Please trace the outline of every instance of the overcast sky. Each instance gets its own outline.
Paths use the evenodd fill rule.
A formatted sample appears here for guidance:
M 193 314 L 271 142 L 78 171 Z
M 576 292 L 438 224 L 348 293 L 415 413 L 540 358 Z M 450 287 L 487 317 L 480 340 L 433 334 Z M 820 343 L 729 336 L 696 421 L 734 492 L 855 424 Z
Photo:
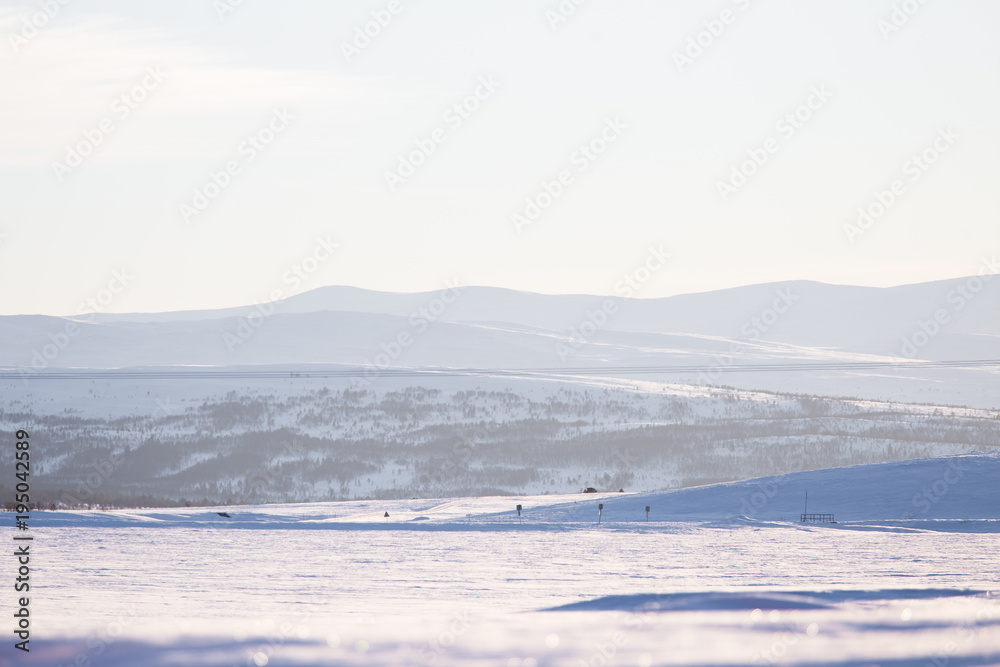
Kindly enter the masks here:
M 440 290 L 448 281 L 552 293 L 610 294 L 656 250 L 671 258 L 635 295 L 653 297 L 788 279 L 885 286 L 974 274 L 1000 246 L 1000 3 L 990 0 L 685 1 L 565 0 L 561 14 L 559 1 L 381 0 L 370 2 L 278 2 L 259 0 L 178 0 L 156 3 L 39 0 L 0 4 L 0 203 L 0 313 L 74 314 L 81 302 L 111 285 L 118 293 L 104 308 L 118 313 L 237 306 L 333 284 L 397 291 Z M 859 223 L 859 206 L 873 215 Z

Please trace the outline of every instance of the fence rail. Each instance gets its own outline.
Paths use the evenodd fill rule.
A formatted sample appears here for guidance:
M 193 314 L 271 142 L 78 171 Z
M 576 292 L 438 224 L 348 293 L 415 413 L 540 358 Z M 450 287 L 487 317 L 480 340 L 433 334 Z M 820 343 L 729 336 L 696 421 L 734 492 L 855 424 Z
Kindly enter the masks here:
M 819 513 L 817 514 L 810 514 L 802 513 L 800 521 L 803 522 L 820 522 L 837 523 L 834 519 L 834 514 Z

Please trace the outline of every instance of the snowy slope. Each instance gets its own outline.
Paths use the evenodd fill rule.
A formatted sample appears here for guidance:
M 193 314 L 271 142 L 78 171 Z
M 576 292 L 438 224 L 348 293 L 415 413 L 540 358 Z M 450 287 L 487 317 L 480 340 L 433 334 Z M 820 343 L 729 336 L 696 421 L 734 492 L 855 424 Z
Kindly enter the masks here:
M 596 524 L 599 504 L 604 504 L 599 521 L 608 525 L 633 524 L 635 529 L 660 529 L 664 522 L 689 521 L 705 522 L 760 521 L 798 522 L 809 492 L 809 513 L 834 513 L 838 526 L 846 522 L 907 526 L 940 530 L 1000 532 L 1000 451 L 836 468 L 720 484 L 642 494 L 616 493 L 411 500 L 389 500 L 157 510 L 71 511 L 40 514 L 39 519 L 44 526 L 143 527 L 195 527 L 272 529 L 479 530 L 549 530 Z M 646 524 L 645 507 L 650 506 L 650 522 Z M 522 517 L 519 521 L 515 507 L 522 504 Z M 218 512 L 230 513 L 231 517 L 219 517 Z
M 0 651 L 0 666 L 88 664 L 229 667 L 233 665 L 506 665 L 513 667 L 601 665 L 914 665 L 1000 665 L 1000 601 L 995 559 L 1000 543 L 997 479 L 1000 455 L 991 454 L 842 468 L 657 494 L 353 502 L 105 512 L 32 512 L 32 652 L 26 657 Z M 833 511 L 847 523 L 807 525 L 774 519 L 798 511 L 798 493 L 807 487 L 815 511 Z M 892 520 L 895 514 L 915 509 L 909 494 L 931 489 L 940 498 L 915 519 Z M 759 492 L 768 498 L 753 517 L 728 517 L 734 505 Z M 650 523 L 630 519 L 645 503 L 653 506 Z M 601 525 L 595 523 L 597 502 L 606 505 Z M 524 523 L 517 522 L 515 503 L 524 505 Z
M 739 516 L 766 521 L 798 521 L 802 512 L 834 514 L 837 521 L 957 520 L 986 519 L 1000 521 L 1000 452 L 931 458 L 829 469 L 656 493 L 610 497 L 603 500 L 605 521 L 640 520 L 646 505 L 651 506 L 651 518 L 662 520 L 689 519 L 714 520 Z M 548 507 L 539 512 L 541 521 L 594 521 L 595 502 Z M 999 522 L 990 530 L 1000 530 Z M 808 491 L 808 511 L 805 505 Z

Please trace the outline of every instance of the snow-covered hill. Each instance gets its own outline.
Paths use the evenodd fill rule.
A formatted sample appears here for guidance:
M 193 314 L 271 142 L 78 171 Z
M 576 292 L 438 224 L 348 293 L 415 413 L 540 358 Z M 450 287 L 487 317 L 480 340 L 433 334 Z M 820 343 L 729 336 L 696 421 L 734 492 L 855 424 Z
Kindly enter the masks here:
M 433 328 L 432 336 L 453 344 L 474 337 L 463 346 L 473 350 L 486 341 L 515 351 L 530 350 L 533 342 L 548 350 L 549 361 L 555 360 L 553 337 L 574 335 L 589 342 L 590 324 L 609 339 L 604 344 L 641 348 L 715 351 L 702 338 L 744 339 L 791 347 L 908 358 L 945 359 L 987 358 L 1000 352 L 1000 282 L 974 277 L 889 288 L 837 286 L 805 281 L 765 284 L 657 299 L 637 299 L 576 295 L 545 295 L 485 287 L 466 287 L 427 293 L 392 294 L 347 287 L 323 287 L 262 306 L 155 314 L 98 314 L 73 317 L 84 322 L 56 366 L 116 367 L 129 364 L 208 363 L 214 364 L 319 362 L 353 363 L 401 330 L 418 336 Z M 23 354 L 66 325 L 66 318 L 24 315 L 0 317 L 1 365 L 28 365 L 31 357 Z M 253 337 L 266 338 L 266 344 L 237 343 L 232 354 L 221 338 L 248 317 Z M 403 365 L 461 365 L 445 355 L 450 348 L 442 344 L 433 352 L 426 349 Z M 481 367 L 505 367 L 505 349 L 489 349 L 497 357 L 491 365 L 487 353 L 478 358 Z M 616 338 L 613 333 L 680 334 L 674 338 Z M 908 338 L 916 350 L 904 349 L 903 338 Z M 928 337 L 914 335 L 925 323 Z M 430 327 L 442 323 L 466 325 L 453 327 Z M 172 345 L 155 344 L 167 336 Z
M 651 506 L 650 516 L 663 520 L 690 519 L 711 520 L 741 517 L 765 521 L 798 521 L 803 513 L 833 515 L 838 522 L 885 522 L 910 521 L 915 527 L 926 527 L 925 520 L 991 520 L 989 531 L 1000 531 L 1000 452 L 938 457 L 824 469 L 729 483 L 645 494 L 609 496 L 603 500 L 603 521 L 644 520 L 644 506 Z M 540 520 L 555 522 L 592 521 L 595 515 L 594 502 L 574 504 L 548 507 L 540 511 Z
M 113 667 L 141 664 L 229 666 L 234 664 L 357 665 L 661 665 L 996 665 L 1000 656 L 996 566 L 1000 455 L 986 454 L 804 472 L 784 477 L 649 494 L 460 498 L 146 510 L 31 512 L 41 566 L 33 571 L 32 626 L 43 639 L 32 643 L 32 664 L 58 665 L 75 655 Z M 810 510 L 836 513 L 838 524 L 801 524 L 798 515 L 804 490 L 810 490 Z M 768 499 L 753 516 L 731 516 L 759 492 Z M 923 512 L 916 497 L 927 491 L 939 497 Z M 602 522 L 597 525 L 597 504 L 604 503 Z
M 806 281 L 792 281 L 755 285 L 655 299 L 644 299 L 582 295 L 548 295 L 488 287 L 462 287 L 435 292 L 396 294 L 342 286 L 323 287 L 274 302 L 275 314 L 299 314 L 325 312 L 348 312 L 409 318 L 413 315 L 443 322 L 464 323 L 502 323 L 518 329 L 539 329 L 552 332 L 567 332 L 587 321 L 587 312 L 595 313 L 609 301 L 614 306 L 601 330 L 622 332 L 695 334 L 701 336 L 755 338 L 802 347 L 819 347 L 895 356 L 903 338 L 918 330 L 920 321 L 934 320 L 937 309 L 945 311 L 940 332 L 919 349 L 921 358 L 973 358 L 969 340 L 960 340 L 964 336 L 1000 336 L 1000 282 L 991 281 L 991 276 L 972 277 L 887 288 L 843 286 Z M 103 314 L 96 317 L 98 323 L 147 323 L 207 320 L 246 317 L 254 307 L 152 314 Z M 1000 342 L 994 340 L 991 350 L 1000 350 Z
M 592 368 L 597 376 L 621 366 L 688 367 L 684 373 L 643 375 L 644 379 L 702 385 L 729 385 L 741 388 L 983 407 L 1000 405 L 998 368 L 938 369 L 921 366 L 920 360 L 950 361 L 1000 358 L 1000 281 L 977 276 L 890 288 L 847 287 L 800 281 L 752 286 L 658 299 L 632 299 L 576 295 L 543 295 L 486 287 L 453 288 L 430 293 L 390 294 L 345 287 L 324 287 L 269 304 L 222 310 L 133 315 L 93 314 L 71 319 L 33 315 L 0 317 L 0 366 L 21 371 L 28 382 L 41 371 L 59 368 L 108 368 L 191 365 L 217 367 L 310 364 L 357 368 L 370 375 L 402 368 L 554 369 L 549 379 L 558 379 L 559 368 Z M 894 361 L 907 363 L 906 367 L 830 371 L 725 373 L 732 365 Z
M 837 466 L 996 449 L 1000 425 L 996 411 L 829 398 L 643 383 L 643 387 L 588 378 L 562 382 L 504 379 L 489 383 L 462 377 L 415 386 L 412 379 L 392 378 L 396 386 L 350 387 L 348 379 L 309 379 L 233 380 L 220 387 L 214 381 L 152 380 L 48 381 L 13 390 L 0 413 L 0 428 L 43 434 L 34 462 L 34 489 L 49 492 L 44 504 L 154 504 L 158 502 L 247 503 L 512 494 L 569 493 L 592 487 L 602 491 L 651 491 Z
M 996 446 L 1000 366 L 934 367 L 926 359 L 1000 358 L 1000 283 L 984 276 L 886 289 L 846 287 L 805 282 L 779 283 L 650 300 L 532 294 L 492 288 L 454 288 L 423 294 L 388 294 L 341 287 L 322 288 L 268 305 L 224 311 L 62 318 L 27 315 L 0 318 L 0 365 L 8 369 L 0 384 L 0 426 L 39 430 L 47 435 L 36 488 L 50 494 L 45 503 L 183 502 L 249 502 L 568 492 L 583 488 L 652 490 L 833 466 L 982 451 Z M 146 377 L 43 379 L 55 370 L 144 369 Z M 226 370 L 231 377 L 154 379 L 148 374 L 194 368 Z M 392 377 L 391 370 L 474 369 L 470 375 Z M 830 362 L 894 362 L 900 365 L 829 369 Z M 622 367 L 687 369 L 635 374 Z M 733 366 L 772 366 L 753 372 L 726 373 Z M 772 367 L 806 363 L 802 371 Z M 305 378 L 292 375 L 304 369 L 319 374 Z
M 799 522 L 803 513 L 835 515 L 836 524 L 825 522 L 810 525 L 837 527 L 903 528 L 963 532 L 1000 532 L 1000 451 L 823 469 L 721 484 L 644 493 L 605 493 L 558 495 L 361 501 L 275 505 L 223 506 L 209 508 L 56 512 L 41 514 L 38 521 L 47 526 L 99 526 L 194 527 L 202 525 L 234 529 L 321 529 L 440 530 L 555 529 L 577 525 L 631 525 L 634 529 L 677 530 L 665 524 L 681 521 L 709 522 L 720 527 L 756 522 Z M 520 519 L 515 508 L 522 506 Z

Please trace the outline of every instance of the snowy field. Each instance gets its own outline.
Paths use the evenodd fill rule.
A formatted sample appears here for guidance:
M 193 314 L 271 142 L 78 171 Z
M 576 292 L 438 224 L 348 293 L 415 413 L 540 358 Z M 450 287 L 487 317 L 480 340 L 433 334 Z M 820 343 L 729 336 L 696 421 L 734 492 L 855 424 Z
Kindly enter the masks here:
M 659 493 L 382 501 L 101 512 L 44 512 L 32 514 L 32 652 L 25 655 L 4 646 L 2 665 L 510 665 L 625 665 L 720 664 L 983 665 L 1000 663 L 1000 585 L 995 556 L 1000 550 L 1000 455 L 986 454 L 854 467 Z M 810 512 L 836 512 L 838 524 L 805 525 L 798 522 L 805 489 L 810 491 Z

